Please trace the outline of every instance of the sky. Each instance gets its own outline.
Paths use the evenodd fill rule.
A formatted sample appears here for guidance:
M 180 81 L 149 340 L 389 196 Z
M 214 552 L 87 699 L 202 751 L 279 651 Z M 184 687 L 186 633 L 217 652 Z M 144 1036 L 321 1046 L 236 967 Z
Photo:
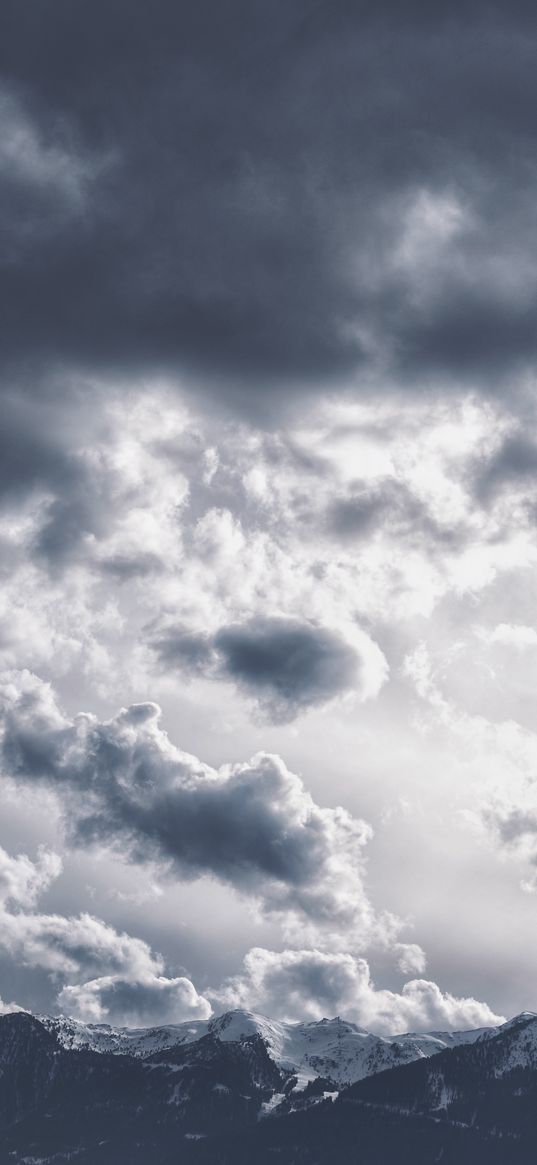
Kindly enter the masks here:
M 137 1025 L 179 1022 L 240 1006 L 292 1021 L 339 1014 L 378 1033 L 483 1026 L 537 1005 L 537 724 L 537 394 L 537 19 L 534 5 L 350 0 L 197 0 L 196 5 L 169 0 L 4 0 L 0 14 L 0 308 L 0 1008 L 68 1014 L 85 1021 Z

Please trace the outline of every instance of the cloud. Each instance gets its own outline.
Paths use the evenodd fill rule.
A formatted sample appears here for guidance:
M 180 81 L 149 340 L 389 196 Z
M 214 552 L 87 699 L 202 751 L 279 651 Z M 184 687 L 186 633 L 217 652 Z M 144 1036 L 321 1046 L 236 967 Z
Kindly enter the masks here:
M 505 436 L 496 449 L 481 463 L 477 476 L 477 494 L 487 504 L 495 495 L 508 487 L 512 490 L 523 487 L 526 491 L 537 484 L 537 444 L 523 432 L 515 430 Z
M 174 627 L 163 630 L 152 639 L 151 644 L 157 655 L 159 660 L 165 667 L 178 668 L 190 674 L 203 674 L 211 670 L 215 662 L 214 653 L 211 637 L 205 633 L 189 630 L 183 627 Z
M 498 808 L 494 818 L 501 840 L 509 845 L 515 843 L 524 838 L 534 838 L 537 834 L 537 810 L 523 807 L 513 807 L 502 810 Z
M 66 447 L 65 420 L 62 416 L 62 393 L 57 390 L 57 396 L 53 403 L 42 399 L 40 410 L 36 412 L 35 403 L 23 395 L 4 388 L 2 394 L 3 422 L 0 437 L 0 501 L 4 507 L 8 501 L 14 505 L 23 497 L 33 491 L 69 493 L 78 487 L 81 469 Z
M 221 671 L 247 690 L 257 694 L 274 719 L 288 719 L 302 709 L 324 703 L 346 690 L 360 685 L 360 659 L 351 647 L 334 632 L 298 620 L 277 618 L 264 620 L 259 618 L 242 625 L 238 624 L 221 629 L 215 637 L 215 648 L 221 654 Z
M 454 20 L 452 8 L 442 2 L 425 22 L 419 6 L 401 8 L 387 0 L 367 12 L 342 4 L 307 6 L 301 0 L 227 11 L 207 0 L 187 15 L 167 0 L 130 22 L 127 0 L 87 8 L 75 28 L 69 8 L 56 11 L 54 46 L 45 42 L 42 13 L 36 5 L 24 14 L 9 0 L 0 28 L 10 127 L 6 148 L 12 161 L 4 187 L 6 234 L 18 240 L 22 254 L 6 271 L 2 339 L 7 358 L 113 369 L 181 368 L 249 414 L 361 372 L 358 384 L 386 383 L 386 369 L 412 386 L 474 378 L 485 388 L 535 361 L 536 272 L 525 241 L 532 229 L 535 175 L 527 161 L 533 130 L 528 112 L 535 104 L 535 79 L 530 65 L 535 36 L 530 7 L 518 3 L 508 15 L 497 6 L 473 6 L 469 19 Z M 84 215 L 65 214 L 64 204 L 82 199 Z M 61 194 L 62 214 L 50 205 L 50 191 Z M 11 188 L 13 168 L 18 176 L 17 197 Z
M 537 893 L 537 811 L 533 786 L 531 781 L 521 793 L 521 804 L 507 803 L 505 798 L 487 804 L 481 811 L 480 818 L 485 827 L 490 830 L 500 847 L 500 851 L 523 862 L 527 870 L 520 882 L 520 888 L 527 893 Z M 533 804 L 528 804 L 528 791 Z
M 77 1017 L 97 1022 L 110 1017 L 117 1023 L 129 1024 L 171 1022 L 193 1017 L 206 1018 L 212 1012 L 209 1002 L 198 994 L 191 981 L 184 976 L 167 978 L 163 958 L 154 953 L 146 942 L 116 929 L 88 913 L 68 917 L 60 914 L 41 913 L 30 908 L 61 872 L 61 862 L 56 855 L 41 849 L 35 863 L 26 855 L 11 856 L 0 847 L 0 950 L 18 965 L 42 970 L 58 981 L 65 980 L 57 996 L 57 1004 Z M 4 1004 L 0 999 L 0 1012 L 22 1010 L 17 1003 Z
M 208 873 L 259 901 L 267 913 L 332 930 L 343 929 L 358 940 L 392 934 L 397 923 L 393 917 L 377 918 L 368 899 L 363 880 L 363 850 L 372 835 L 371 827 L 342 808 L 323 808 L 315 802 L 299 777 L 289 771 L 280 757 L 259 753 L 250 762 L 213 769 L 173 745 L 159 725 L 159 708 L 153 704 L 133 705 L 105 723 L 85 713 L 68 722 L 58 707 L 51 688 L 30 675 L 15 676 L 3 685 L 2 712 L 3 727 L 2 756 L 4 774 L 25 782 L 44 782 L 65 799 L 67 827 L 72 845 L 114 844 L 136 861 L 161 860 L 181 878 L 195 878 Z
M 344 544 L 365 541 L 384 532 L 406 540 L 410 547 L 422 542 L 429 552 L 436 543 L 459 549 L 464 545 L 466 534 L 464 522 L 455 520 L 450 516 L 442 521 L 432 515 L 430 507 L 423 498 L 415 496 L 404 480 L 395 476 L 390 479 L 381 479 L 372 483 L 355 482 L 349 492 L 332 500 L 327 508 L 325 521 L 327 532 Z
M 398 952 L 398 966 L 401 972 L 405 974 L 418 973 L 423 973 L 426 967 L 427 960 L 424 951 L 418 944 L 412 943 L 397 943 L 394 950 Z
M 77 985 L 66 985 L 58 995 L 58 1006 L 67 1014 L 84 1022 L 102 1023 L 111 1020 L 117 1025 L 133 1027 L 138 1026 L 154 1026 L 170 1023 L 178 1023 L 192 1018 L 207 1019 L 213 1013 L 209 1001 L 198 994 L 190 980 L 183 977 L 169 979 L 161 975 L 148 976 L 132 981 L 116 976 L 106 976 Z
M 93 915 L 70 916 L 20 913 L 12 914 L 1 911 L 0 916 L 0 948 L 20 965 L 40 969 L 59 979 L 68 980 L 58 993 L 57 1005 L 68 1013 L 96 1023 L 109 1018 L 114 1022 L 129 1025 L 174 1022 L 194 1016 L 205 1018 L 212 1012 L 207 1000 L 198 994 L 191 981 L 184 976 L 173 978 L 166 977 L 163 959 L 153 953 L 146 942 L 125 933 L 120 933 Z
M 213 636 L 173 627 L 160 633 L 152 641 L 160 661 L 169 666 L 178 666 L 186 671 L 232 681 L 247 695 L 257 700 L 265 715 L 274 722 L 286 722 L 313 707 L 318 707 L 347 691 L 357 691 L 362 699 L 377 695 L 387 675 L 387 663 L 379 648 L 366 634 L 357 629 L 352 629 L 350 642 L 336 631 L 304 619 L 256 616 L 248 620 L 221 627 Z
M 10 957 L 26 966 L 41 968 L 52 973 L 86 978 L 106 971 L 136 979 L 158 974 L 162 969 L 162 960 L 153 954 L 146 942 L 125 933 L 119 933 L 101 920 L 87 913 L 68 917 L 59 914 L 33 913 L 25 911 L 11 912 L 4 909 L 0 915 L 1 923 L 0 946 Z
M 27 855 L 23 854 L 13 858 L 0 846 L 0 904 L 14 905 L 27 907 L 33 905 L 41 895 L 59 875 L 62 869 L 62 861 L 59 855 L 43 847 L 39 847 L 37 861 L 33 862 Z
M 369 1030 L 385 1035 L 412 1030 L 468 1028 L 497 1024 L 504 1020 L 484 1003 L 471 998 L 458 998 L 442 992 L 435 982 L 416 978 L 404 984 L 400 993 L 377 988 L 372 981 L 367 961 L 348 953 L 330 953 L 314 949 L 274 951 L 254 947 L 245 957 L 243 973 L 229 980 L 220 990 L 210 993 L 213 1000 L 226 1006 L 247 1007 L 281 1019 L 294 1020 L 309 1018 L 316 1020 L 340 1014 Z
M 57 119 L 48 138 L 32 118 L 32 111 L 5 86 L 0 92 L 0 108 L 5 127 L 0 156 L 3 164 L 8 167 L 10 180 L 18 186 L 29 186 L 43 190 L 50 190 L 53 197 L 63 196 L 65 203 L 78 203 L 82 197 L 84 185 L 92 174 L 88 162 L 77 156 L 69 141 L 66 124 L 62 127 Z
M 521 624 L 505 623 L 499 623 L 487 635 L 488 642 L 495 644 L 498 643 L 507 646 L 511 646 L 521 652 L 534 647 L 537 645 L 537 631 L 533 627 Z
M 0 1015 L 11 1014 L 17 1012 L 24 1011 L 27 1010 L 13 1001 L 8 1003 L 0 998 Z
M 33 558 L 39 565 L 55 570 L 79 558 L 84 547 L 89 541 L 104 537 L 114 513 L 112 475 L 107 467 L 103 441 L 98 459 L 87 446 L 90 425 L 83 418 L 85 409 L 82 404 L 78 415 L 64 383 L 59 383 L 53 392 L 43 393 L 38 406 L 25 392 L 2 391 L 3 422 L 0 437 L 0 510 L 13 519 L 24 515 L 26 560 Z
M 49 110 L 44 112 L 45 125 L 38 122 L 31 107 L 31 102 L 25 103 L 20 92 L 11 91 L 8 85 L 0 87 L 0 113 L 4 130 L 0 151 L 0 164 L 3 176 L 0 192 L 3 212 L 2 225 L 8 223 L 11 230 L 2 237 L 4 262 L 9 269 L 26 257 L 33 238 L 52 240 L 61 236 L 76 224 L 80 228 L 95 178 L 103 164 L 88 151 L 82 151 L 68 131 L 68 121 L 55 115 Z

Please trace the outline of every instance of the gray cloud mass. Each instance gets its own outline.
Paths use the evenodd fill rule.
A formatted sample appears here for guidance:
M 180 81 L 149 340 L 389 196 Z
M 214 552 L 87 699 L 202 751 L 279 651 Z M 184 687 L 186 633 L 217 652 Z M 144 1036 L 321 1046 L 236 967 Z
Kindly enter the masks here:
M 335 633 L 297 620 L 259 619 L 244 625 L 234 625 L 220 630 L 215 637 L 215 646 L 223 658 L 223 668 L 226 674 L 248 689 L 259 692 L 276 710 L 283 709 L 283 715 L 289 714 L 288 710 L 322 703 L 354 684 L 359 662 L 355 652 Z
M 264 387 L 288 394 L 291 382 L 311 388 L 351 374 L 392 371 L 410 386 L 438 373 L 447 381 L 466 376 L 485 387 L 535 361 L 537 274 L 524 251 L 523 236 L 535 226 L 535 173 L 529 161 L 535 144 L 535 14 L 530 5 L 467 5 L 456 19 L 451 5 L 437 3 L 432 20 L 419 5 L 305 2 L 222 6 L 209 0 L 187 9 L 168 0 L 133 8 L 123 0 L 76 5 L 56 4 L 51 35 L 47 15 L 35 0 L 21 7 L 12 0 L 4 4 L 0 27 L 6 120 L 12 160 L 4 182 L 4 223 L 12 244 L 3 271 L 2 346 L 11 367 L 24 347 L 26 366 L 36 368 L 43 358 L 63 366 L 196 369 L 232 400 L 240 382 L 242 408 L 260 408 Z M 453 234 L 449 255 L 438 251 L 446 223 L 433 217 L 430 236 L 400 235 L 401 221 L 422 193 L 463 207 L 463 220 Z M 431 275 L 427 254 L 437 256 L 429 294 L 421 294 Z M 520 268 L 515 294 L 509 294 L 517 263 Z M 68 211 L 57 215 L 58 190 Z
M 273 721 L 290 720 L 301 711 L 324 703 L 340 693 L 359 685 L 362 662 L 354 649 L 335 632 L 302 620 L 278 617 L 253 619 L 220 628 L 212 637 L 174 627 L 154 639 L 154 647 L 161 662 L 168 666 L 179 666 L 190 672 L 212 674 L 219 678 L 232 680 L 247 693 L 259 699 L 261 706 Z
M 375 918 L 363 886 L 362 851 L 371 835 L 370 827 L 341 808 L 320 808 L 297 778 L 278 757 L 260 754 L 248 762 L 215 771 L 172 745 L 158 724 L 159 708 L 153 704 L 136 705 L 121 711 L 116 719 L 100 724 L 93 716 L 80 715 L 71 723 L 60 713 L 48 686 L 24 677 L 4 686 L 2 702 L 2 763 L 4 774 L 25 782 L 46 782 L 66 799 L 66 821 L 72 844 L 118 845 L 136 861 L 159 860 L 173 866 L 178 876 L 187 879 L 209 874 L 259 899 L 268 912 L 283 912 L 324 925 L 349 927 L 365 939 L 383 927 Z

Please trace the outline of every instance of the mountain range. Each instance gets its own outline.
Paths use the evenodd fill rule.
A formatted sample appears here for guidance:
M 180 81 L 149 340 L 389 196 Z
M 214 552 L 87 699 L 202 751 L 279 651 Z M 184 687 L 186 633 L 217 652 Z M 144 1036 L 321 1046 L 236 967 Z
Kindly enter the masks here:
M 82 1165 L 241 1165 L 279 1161 L 283 1165 L 327 1165 L 336 1162 L 370 1165 L 453 1163 L 460 1165 L 527 1165 L 537 1158 L 537 1013 L 525 1012 L 497 1028 L 455 1032 L 406 1033 L 387 1038 L 374 1035 L 341 1018 L 288 1024 L 244 1011 L 231 1011 L 213 1019 L 146 1029 L 130 1029 L 20 1012 L 0 1016 L 0 1163 L 18 1165 L 59 1165 L 74 1160 Z

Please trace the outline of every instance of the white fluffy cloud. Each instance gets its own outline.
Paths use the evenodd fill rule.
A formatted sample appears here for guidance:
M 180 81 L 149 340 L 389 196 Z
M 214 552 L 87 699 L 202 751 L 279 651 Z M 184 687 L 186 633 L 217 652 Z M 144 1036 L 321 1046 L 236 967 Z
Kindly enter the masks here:
M 99 1023 L 109 1021 L 121 1026 L 156 1026 L 195 1018 L 206 1019 L 211 1015 L 212 1009 L 208 1000 L 198 994 L 191 981 L 184 977 L 169 978 L 153 974 L 132 980 L 113 975 L 105 976 L 76 985 L 66 985 L 58 995 L 58 1006 L 68 1015 L 86 1022 Z
M 62 868 L 62 861 L 59 855 L 43 847 L 39 848 L 36 862 L 23 853 L 13 858 L 0 846 L 0 903 L 27 907 L 33 905 L 40 896 L 59 875 Z
M 106 971 L 143 978 L 162 971 L 162 960 L 153 954 L 147 943 L 124 933 L 119 933 L 111 926 L 88 913 L 67 917 L 57 914 L 2 911 L 0 915 L 0 949 L 23 964 L 68 976 L 81 976 L 85 978 Z
M 377 988 L 373 982 L 367 961 L 348 953 L 330 953 L 314 949 L 274 951 L 254 947 L 245 957 L 243 974 L 233 978 L 219 990 L 212 993 L 211 998 L 224 1005 L 246 1007 L 288 1020 L 296 1020 L 306 1017 L 317 1019 L 340 1014 L 369 1030 L 386 1035 L 411 1030 L 468 1028 L 497 1024 L 504 1019 L 492 1011 L 487 1004 L 472 998 L 458 998 L 442 991 L 436 983 L 423 979 L 414 979 L 405 983 L 400 993 Z
M 492 629 L 489 637 L 491 643 L 497 643 L 512 646 L 520 651 L 537 647 L 537 632 L 534 627 L 519 624 L 505 623 L 501 623 Z
M 10 1014 L 21 1011 L 27 1010 L 13 1001 L 8 1003 L 0 998 L 0 1015 Z

